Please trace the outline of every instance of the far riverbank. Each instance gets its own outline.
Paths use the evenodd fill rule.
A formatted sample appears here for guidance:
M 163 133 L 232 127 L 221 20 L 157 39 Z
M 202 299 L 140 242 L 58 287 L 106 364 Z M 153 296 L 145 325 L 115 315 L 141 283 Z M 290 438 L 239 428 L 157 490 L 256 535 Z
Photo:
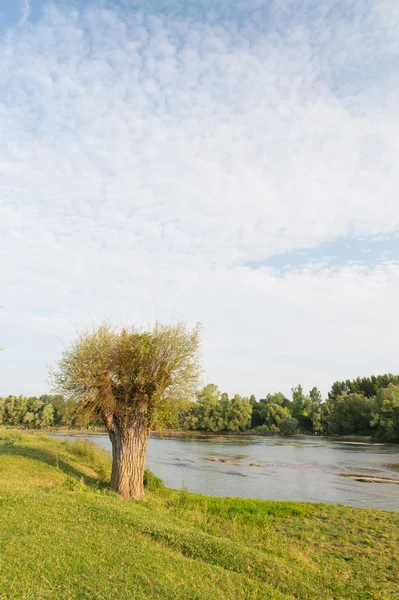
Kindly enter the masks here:
M 294 434 L 286 435 L 278 433 L 260 433 L 254 430 L 250 430 L 234 432 L 228 431 L 215 432 L 196 430 L 177 430 L 169 429 L 161 432 L 153 431 L 150 436 L 164 438 L 206 438 L 218 440 L 251 437 L 284 439 L 291 438 L 295 438 L 299 439 L 312 437 L 315 439 L 327 439 L 333 441 L 340 441 L 350 443 L 361 443 L 384 444 L 390 445 L 395 444 L 399 444 L 399 441 L 387 441 L 383 439 L 371 436 L 362 436 L 350 435 L 346 436 L 325 434 L 321 435 L 307 432 L 299 432 Z M 3 426 L 4 429 L 24 431 L 38 433 L 82 434 L 87 435 L 108 435 L 105 427 L 98 426 L 82 427 L 57 427 L 34 429 L 23 427 L 7 426 Z

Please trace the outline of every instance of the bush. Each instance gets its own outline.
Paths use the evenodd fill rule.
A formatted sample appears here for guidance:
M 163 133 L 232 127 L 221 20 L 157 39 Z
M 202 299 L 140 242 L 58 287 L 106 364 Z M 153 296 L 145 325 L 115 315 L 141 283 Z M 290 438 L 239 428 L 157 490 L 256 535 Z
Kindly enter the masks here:
M 2 431 L 4 432 L 0 432 L 0 441 L 8 445 L 13 445 L 21 442 L 22 440 L 22 436 L 20 433 L 13 431 Z
M 266 425 L 261 425 L 257 427 L 256 426 L 255 430 L 257 433 L 262 434 L 266 434 L 270 433 L 270 430 L 268 426 Z
M 151 472 L 150 470 L 146 469 L 144 473 L 144 486 L 147 490 L 152 491 L 160 490 L 165 488 L 165 486 L 162 480 Z
M 64 480 L 63 485 L 63 487 L 68 490 L 71 491 L 87 491 L 83 481 L 72 477 L 68 477 Z
M 297 419 L 292 417 L 288 417 L 288 418 L 283 419 L 280 424 L 280 433 L 287 435 L 295 433 L 298 431 L 299 423 Z

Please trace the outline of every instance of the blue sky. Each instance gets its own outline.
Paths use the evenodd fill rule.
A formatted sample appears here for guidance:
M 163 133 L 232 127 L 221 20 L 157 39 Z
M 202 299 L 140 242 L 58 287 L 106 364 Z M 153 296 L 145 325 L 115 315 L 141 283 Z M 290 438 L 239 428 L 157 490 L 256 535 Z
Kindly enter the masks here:
M 0 7 L 0 300 L 0 394 L 47 392 L 47 371 L 79 328 L 108 318 L 115 323 L 149 324 L 156 320 L 202 322 L 205 377 L 230 393 L 263 395 L 276 389 L 287 392 L 300 381 L 307 389 L 317 384 L 325 393 L 334 379 L 397 370 L 397 307 L 399 303 L 399 124 L 397 100 L 399 93 L 399 6 L 396 0 L 323 2 L 313 0 L 177 1 L 3 1 Z
M 382 263 L 399 262 L 399 237 L 398 233 L 388 235 L 361 237 L 346 237 L 322 243 L 314 247 L 296 248 L 287 252 L 273 255 L 263 260 L 247 262 L 247 266 L 253 269 L 259 269 L 266 266 L 270 266 L 283 272 L 295 268 L 316 265 L 339 268 L 349 264 L 366 267 L 375 266 Z

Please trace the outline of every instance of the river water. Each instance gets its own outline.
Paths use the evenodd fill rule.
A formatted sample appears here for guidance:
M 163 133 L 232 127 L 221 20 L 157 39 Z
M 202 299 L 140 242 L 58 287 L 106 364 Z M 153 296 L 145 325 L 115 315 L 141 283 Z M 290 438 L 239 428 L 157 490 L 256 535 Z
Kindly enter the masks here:
M 325 438 L 305 437 L 282 438 L 253 436 L 232 438 L 176 437 L 163 438 L 152 436 L 149 442 L 147 465 L 168 487 L 185 488 L 190 491 L 208 495 L 249 497 L 262 499 L 293 500 L 307 502 L 323 502 L 399 511 L 399 485 L 361 482 L 342 477 L 343 474 L 360 474 L 372 476 L 399 479 L 399 445 L 359 443 L 332 441 Z M 111 450 L 109 436 L 79 434 L 80 437 L 95 441 L 99 446 Z M 222 459 L 230 462 L 218 462 L 211 459 Z M 260 466 L 249 466 L 253 462 Z M 56 435 L 60 438 L 69 436 Z

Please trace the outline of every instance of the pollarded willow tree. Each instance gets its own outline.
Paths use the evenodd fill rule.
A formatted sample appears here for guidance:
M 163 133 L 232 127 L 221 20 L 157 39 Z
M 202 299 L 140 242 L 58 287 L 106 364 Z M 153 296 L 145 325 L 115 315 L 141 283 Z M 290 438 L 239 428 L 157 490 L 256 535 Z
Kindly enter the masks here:
M 158 323 L 149 331 L 142 331 L 132 327 L 119 330 L 104 324 L 95 329 L 86 329 L 66 348 L 58 365 L 58 370 L 52 373 L 56 388 L 73 402 L 75 414 L 101 418 L 107 429 L 112 445 L 112 463 L 111 488 L 125 498 L 141 499 L 144 495 L 143 480 L 147 447 L 151 430 L 159 429 L 172 422 L 173 417 L 184 403 L 194 397 L 201 373 L 199 348 L 200 344 L 199 325 L 190 331 L 183 321 L 175 325 L 162 325 Z

